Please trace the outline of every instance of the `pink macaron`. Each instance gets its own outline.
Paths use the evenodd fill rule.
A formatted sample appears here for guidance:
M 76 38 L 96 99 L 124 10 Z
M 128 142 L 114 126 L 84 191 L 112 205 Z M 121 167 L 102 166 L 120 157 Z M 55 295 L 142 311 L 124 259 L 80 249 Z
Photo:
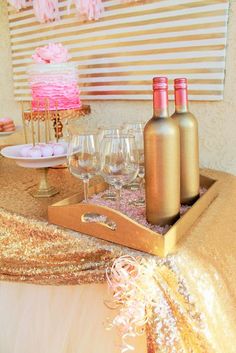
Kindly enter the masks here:
M 49 157 L 53 155 L 54 153 L 53 147 L 49 145 L 45 145 L 40 147 L 42 155 L 42 157 Z
M 28 151 L 28 156 L 32 158 L 38 158 L 42 157 L 42 152 L 40 147 L 34 146 L 35 147 L 31 147 Z
M 56 157 L 56 155 L 61 155 L 65 153 L 65 149 L 63 145 L 59 143 L 55 143 L 53 146 L 53 153 Z
M 22 147 L 19 152 L 22 157 L 29 157 L 29 151 L 32 147 L 32 145 L 29 145 Z

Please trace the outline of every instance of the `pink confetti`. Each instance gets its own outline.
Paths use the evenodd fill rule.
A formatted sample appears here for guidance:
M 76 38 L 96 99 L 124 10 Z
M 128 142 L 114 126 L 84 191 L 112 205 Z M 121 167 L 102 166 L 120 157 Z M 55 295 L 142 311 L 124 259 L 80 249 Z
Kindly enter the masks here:
M 121 202 L 119 211 L 138 223 L 160 234 L 165 234 L 169 230 L 171 226 L 167 225 L 166 226 L 152 225 L 147 222 L 145 214 L 145 204 L 140 206 L 136 205 L 135 201 L 145 199 L 145 194 L 143 189 L 133 190 L 123 189 L 121 195 Z M 115 209 L 116 207 L 116 202 L 113 200 L 108 200 L 103 198 L 103 195 L 107 193 L 107 190 L 91 197 L 89 201 L 91 203 Z M 181 205 L 180 212 L 181 217 L 192 207 L 187 205 Z M 207 191 L 205 188 L 200 188 L 200 197 Z

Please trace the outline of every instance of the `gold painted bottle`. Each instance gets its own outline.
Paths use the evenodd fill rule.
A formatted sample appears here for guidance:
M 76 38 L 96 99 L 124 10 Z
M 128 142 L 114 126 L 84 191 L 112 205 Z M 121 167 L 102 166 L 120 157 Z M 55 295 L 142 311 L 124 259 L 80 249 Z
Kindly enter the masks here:
M 179 78 L 174 80 L 175 96 L 175 112 L 171 117 L 178 123 L 180 130 L 180 161 L 181 171 L 180 175 L 181 195 L 181 203 L 190 205 L 194 203 L 199 196 L 199 157 L 198 134 L 198 124 L 196 119 L 192 113 L 188 109 L 188 103 L 187 80 L 186 78 Z
M 144 129 L 144 143 L 145 165 L 145 182 L 146 204 L 146 218 L 149 223 L 161 225 L 172 224 L 179 218 L 180 204 L 180 138 L 178 125 L 174 120 L 169 117 L 168 110 L 168 80 L 164 77 L 155 77 L 153 80 L 153 118 L 149 120 Z

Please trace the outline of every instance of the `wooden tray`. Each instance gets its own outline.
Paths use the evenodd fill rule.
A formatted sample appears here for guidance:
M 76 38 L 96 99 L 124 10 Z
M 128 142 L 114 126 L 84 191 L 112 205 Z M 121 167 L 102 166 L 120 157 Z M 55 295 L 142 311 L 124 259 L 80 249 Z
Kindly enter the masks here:
M 157 233 L 134 221 L 125 215 L 111 208 L 93 204 L 82 204 L 79 202 L 83 201 L 83 194 L 77 194 L 54 204 L 48 207 L 48 219 L 51 223 L 83 233 L 102 239 L 138 250 L 163 257 L 170 253 L 174 250 L 175 246 L 178 242 L 206 208 L 208 207 L 218 194 L 218 182 L 215 180 L 201 174 L 200 179 L 201 187 L 208 188 L 207 192 L 200 198 L 193 205 L 169 230 L 165 235 Z M 102 182 L 90 188 L 89 195 L 103 191 L 107 188 L 107 184 Z

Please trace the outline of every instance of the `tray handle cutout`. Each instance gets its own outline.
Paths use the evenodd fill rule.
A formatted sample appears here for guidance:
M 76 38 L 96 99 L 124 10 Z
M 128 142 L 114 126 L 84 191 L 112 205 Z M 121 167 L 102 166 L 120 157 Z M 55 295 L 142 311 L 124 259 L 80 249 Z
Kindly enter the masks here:
M 106 216 L 101 214 L 95 213 L 84 213 L 81 217 L 81 221 L 85 223 L 96 223 L 106 227 L 114 231 L 117 229 L 117 224 L 112 220 Z

